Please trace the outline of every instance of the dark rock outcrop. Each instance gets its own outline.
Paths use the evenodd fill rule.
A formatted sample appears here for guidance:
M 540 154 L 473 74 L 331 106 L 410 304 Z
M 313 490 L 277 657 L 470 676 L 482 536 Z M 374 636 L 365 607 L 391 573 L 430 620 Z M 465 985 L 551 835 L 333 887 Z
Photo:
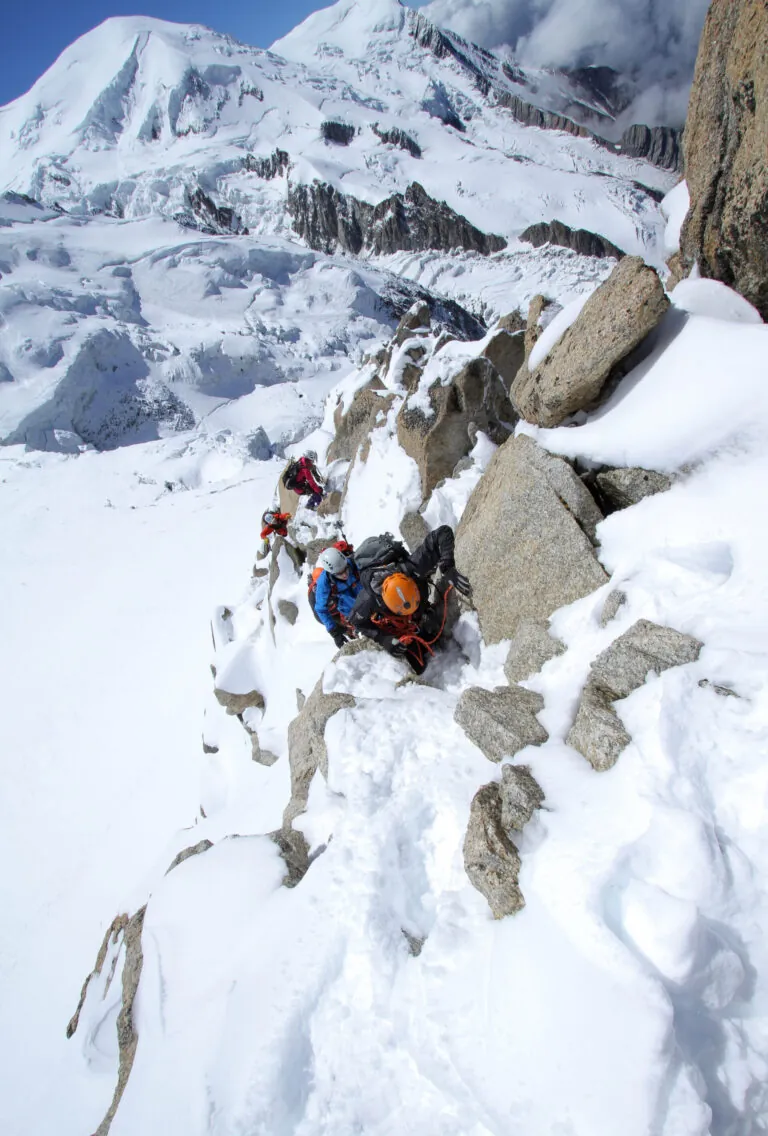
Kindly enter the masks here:
M 597 474 L 596 481 L 602 501 L 606 503 L 605 514 L 629 507 L 645 498 L 668 490 L 672 483 L 670 478 L 663 474 L 638 467 L 607 469 Z
M 521 368 L 509 395 L 519 413 L 528 421 L 546 427 L 556 426 L 577 410 L 593 408 L 606 398 L 612 388 L 611 376 L 619 365 L 657 325 L 670 306 L 657 273 L 638 257 L 624 257 L 606 280 L 591 296 L 575 321 L 545 358 L 531 371 L 527 365 Z
M 491 691 L 477 687 L 471 687 L 463 691 L 456 705 L 454 720 L 460 725 L 467 736 L 483 753 L 490 761 L 499 762 L 506 756 L 512 756 L 528 745 L 540 745 L 548 739 L 548 734 L 534 715 L 543 709 L 544 701 L 541 695 L 515 685 L 510 687 L 501 687 Z
M 174 219 L 184 227 L 193 228 L 209 234 L 247 233 L 240 218 L 233 209 L 227 206 L 218 206 L 199 186 L 187 196 L 188 211 L 177 214 Z
M 696 661 L 703 645 L 690 635 L 640 619 L 593 660 L 588 681 L 582 694 L 575 721 L 566 740 L 584 756 L 598 772 L 611 768 L 630 739 L 613 706 L 613 701 L 624 698 L 644 684 L 649 672 L 659 674 L 670 668 Z
M 287 869 L 286 874 L 282 881 L 282 887 L 293 888 L 302 880 L 310 865 L 309 847 L 303 833 L 288 827 L 284 827 L 269 834 L 270 839 L 275 843 L 279 850 Z
M 290 167 L 290 160 L 287 152 L 278 148 L 267 157 L 256 157 L 248 153 L 244 162 L 244 167 L 247 171 L 255 173 L 259 177 L 266 180 L 270 180 L 287 173 Z
M 570 249 L 582 255 L 598 258 L 612 257 L 619 259 L 625 256 L 624 252 L 605 238 L 599 235 L 584 229 L 575 230 L 557 220 L 548 223 L 542 222 L 530 226 L 520 234 L 520 240 L 530 243 L 535 247 L 551 244 Z
M 414 157 L 419 159 L 423 156 L 421 148 L 415 140 L 404 131 L 397 128 L 386 129 L 382 130 L 378 128 L 378 124 L 374 124 L 371 129 L 381 141 L 387 144 L 393 145 L 409 153 Z
M 397 420 L 398 439 L 405 452 L 417 462 L 420 471 L 423 497 L 427 498 L 439 481 L 450 476 L 460 458 L 469 453 L 473 444 L 471 425 L 489 435 L 494 442 L 501 443 L 506 439 L 517 420 L 498 374 L 489 360 L 480 357 L 472 360 L 446 385 L 435 382 L 429 390 L 431 416 L 417 408 L 410 408 L 407 401 L 400 410 Z
M 374 206 L 342 194 L 330 185 L 316 181 L 312 185 L 300 184 L 291 188 L 288 197 L 288 210 L 292 218 L 294 230 L 315 250 L 330 253 L 339 248 L 356 255 L 364 251 L 382 255 L 401 250 L 413 251 L 463 249 L 488 255 L 507 246 L 503 237 L 483 233 L 444 203 L 431 198 L 418 183 L 412 183 L 404 195 L 397 193 Z
M 768 321 L 768 70 L 768 8 L 764 0 L 713 0 L 708 12 L 700 42 L 685 132 L 685 173 L 692 202 L 681 234 L 681 250 L 686 273 L 695 262 L 703 276 L 717 279 L 741 293 Z
M 349 145 L 356 133 L 354 126 L 343 122 L 332 120 L 326 120 L 321 125 L 321 135 L 326 142 L 344 146 Z
M 663 169 L 677 171 L 682 169 L 683 162 L 682 139 L 682 131 L 668 126 L 657 126 L 651 127 L 641 124 L 634 124 L 624 131 L 619 144 L 620 152 L 630 157 L 642 158 L 654 165 Z
M 510 438 L 495 454 L 467 504 L 456 535 L 456 561 L 461 571 L 468 574 L 473 586 L 473 598 L 486 644 L 513 637 L 524 620 L 546 621 L 555 610 L 580 598 L 606 583 L 607 577 L 596 558 L 593 547 L 595 524 L 603 517 L 590 494 L 568 463 L 540 448 L 527 435 Z
M 472 802 L 469 822 L 463 848 L 465 870 L 472 885 L 487 899 L 493 915 L 497 919 L 514 914 L 523 908 L 525 902 L 518 883 L 521 862 L 517 848 L 506 832 L 502 820 L 502 801 L 499 785 L 495 782 L 484 786 L 477 792 Z

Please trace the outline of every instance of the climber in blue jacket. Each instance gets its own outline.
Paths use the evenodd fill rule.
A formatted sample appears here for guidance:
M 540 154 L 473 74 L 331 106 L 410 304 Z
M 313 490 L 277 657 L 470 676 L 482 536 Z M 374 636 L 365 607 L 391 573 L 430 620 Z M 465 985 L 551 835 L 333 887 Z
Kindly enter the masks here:
M 344 556 L 337 547 L 330 547 L 321 552 L 313 578 L 315 586 L 310 585 L 310 602 L 316 616 L 328 630 L 337 647 L 342 647 L 347 640 L 356 636 L 346 619 L 361 589 L 359 573 L 351 557 Z

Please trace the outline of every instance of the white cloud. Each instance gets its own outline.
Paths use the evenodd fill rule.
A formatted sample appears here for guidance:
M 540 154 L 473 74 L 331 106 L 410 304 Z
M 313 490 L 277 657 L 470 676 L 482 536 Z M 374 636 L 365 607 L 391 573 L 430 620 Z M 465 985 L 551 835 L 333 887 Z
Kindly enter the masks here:
M 604 63 L 635 79 L 648 96 L 640 108 L 646 118 L 670 121 L 670 116 L 682 117 L 693 72 L 698 43 L 709 0 L 433 0 L 422 9 L 430 19 L 491 50 L 507 46 L 523 65 L 569 67 Z

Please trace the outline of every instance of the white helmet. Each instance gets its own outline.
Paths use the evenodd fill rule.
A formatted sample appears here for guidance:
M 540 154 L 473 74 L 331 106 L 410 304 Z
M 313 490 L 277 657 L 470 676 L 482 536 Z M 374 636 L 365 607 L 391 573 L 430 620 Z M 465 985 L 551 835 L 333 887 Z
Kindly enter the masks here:
M 329 547 L 321 552 L 318 558 L 318 565 L 333 576 L 341 576 L 348 568 L 348 563 L 346 559 L 339 550 L 334 547 Z

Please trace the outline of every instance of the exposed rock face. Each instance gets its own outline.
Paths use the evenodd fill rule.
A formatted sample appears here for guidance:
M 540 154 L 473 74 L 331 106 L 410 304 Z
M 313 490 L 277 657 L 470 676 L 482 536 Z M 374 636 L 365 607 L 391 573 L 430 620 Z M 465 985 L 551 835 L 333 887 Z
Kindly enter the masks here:
M 685 131 L 685 172 L 692 204 L 682 230 L 681 250 L 686 271 L 696 261 L 703 276 L 717 279 L 740 292 L 768 320 L 768 77 L 765 45 L 768 40 L 768 8 L 763 0 L 714 0 L 709 9 L 701 38 Z
M 632 740 L 614 709 L 611 695 L 592 682 L 588 682 L 582 693 L 575 721 L 567 737 L 567 742 L 587 759 L 596 771 L 605 771 L 613 766 L 622 752 Z
M 551 244 L 567 248 L 583 255 L 598 258 L 614 257 L 620 259 L 625 256 L 624 252 L 605 238 L 599 235 L 584 229 L 575 230 L 557 220 L 548 223 L 544 222 L 531 225 L 520 234 L 520 240 L 530 243 L 535 247 Z
M 271 180 L 287 172 L 290 166 L 290 159 L 288 153 L 278 148 L 265 158 L 248 154 L 244 162 L 244 167 L 247 171 L 255 173 L 259 177 L 266 180 Z
M 505 247 L 507 242 L 499 236 L 484 234 L 444 203 L 431 198 L 417 182 L 412 183 L 404 194 L 395 194 L 375 206 L 344 195 L 329 185 L 315 181 L 311 186 L 303 184 L 292 187 L 288 196 L 288 210 L 293 219 L 293 229 L 315 250 L 330 253 L 339 248 L 356 255 L 364 251 L 382 255 L 401 250 L 413 251 L 464 249 L 488 255 Z
M 604 603 L 599 619 L 600 626 L 604 628 L 616 617 L 618 613 L 628 600 L 625 592 L 619 589 L 614 589 L 607 597 Z
M 173 860 L 165 873 L 167 875 L 182 863 L 190 858 L 203 853 L 213 847 L 213 843 L 207 839 L 203 839 L 196 844 L 180 851 Z
M 510 392 L 513 403 L 525 420 L 548 427 L 557 425 L 575 411 L 596 406 L 611 390 L 611 373 L 655 327 L 670 307 L 658 274 L 638 257 L 624 257 L 610 276 L 589 299 L 576 320 L 545 359 L 531 372 L 527 366 L 521 369 Z
M 597 484 L 603 499 L 608 502 L 612 511 L 630 507 L 646 497 L 668 490 L 672 483 L 670 478 L 662 474 L 637 467 L 617 468 L 599 473 L 596 478 Z
M 688 635 L 646 620 L 639 620 L 618 638 L 594 660 L 591 666 L 591 678 L 615 698 L 623 698 L 642 685 L 650 671 L 661 673 L 669 668 L 696 661 L 702 648 L 701 642 Z
M 344 146 L 349 145 L 355 135 L 355 129 L 352 125 L 338 121 L 326 120 L 321 125 L 321 135 L 326 142 Z
M 635 124 L 628 128 L 622 135 L 620 142 L 621 152 L 631 157 L 642 158 L 661 168 L 671 170 L 681 170 L 683 164 L 682 131 L 670 127 L 662 126 L 649 127 L 642 124 Z
M 322 675 L 297 717 L 288 726 L 288 740 L 291 781 L 291 798 L 284 812 L 283 829 L 289 826 L 294 818 L 304 811 L 308 797 L 309 787 L 315 773 L 318 769 L 327 777 L 327 751 L 324 735 L 326 724 L 339 709 L 355 706 L 355 700 L 351 695 L 340 693 L 324 694 L 323 689 Z
M 512 335 L 518 332 L 525 331 L 526 327 L 526 319 L 519 310 L 515 310 L 499 318 L 496 326 L 498 329 L 506 331 Z
M 461 571 L 468 574 L 473 586 L 473 598 L 486 644 L 513 637 L 524 620 L 546 621 L 555 610 L 587 594 L 604 584 L 608 578 L 595 557 L 591 535 L 601 515 L 585 486 L 564 460 L 544 452 L 526 435 L 510 439 L 497 451 L 469 500 L 456 534 L 456 561 Z
M 514 914 L 524 906 L 525 901 L 518 885 L 518 878 L 521 863 L 517 848 L 507 834 L 502 823 L 502 800 L 498 784 L 492 783 L 481 788 L 472 801 L 469 823 L 463 847 L 464 865 L 470 882 L 487 900 L 495 919 Z
M 530 356 L 531 352 L 543 329 L 540 324 L 541 317 L 553 305 L 553 301 L 541 294 L 537 294 L 530 302 L 525 326 L 524 348 L 525 360 Z
M 470 424 L 486 433 L 497 443 L 504 441 L 517 420 L 498 374 L 489 360 L 481 357 L 469 362 L 448 385 L 433 384 L 428 393 L 433 413 L 429 418 L 422 410 L 409 408 L 407 400 L 399 411 L 397 422 L 398 439 L 405 452 L 419 464 L 423 497 L 427 497 L 441 479 L 450 477 L 459 459 L 469 452 L 473 444 L 470 434 Z
M 270 838 L 276 844 L 286 865 L 287 872 L 282 881 L 282 886 L 293 888 L 302 880 L 310 864 L 309 848 L 303 833 L 296 831 L 289 827 L 284 827 L 268 834 Z
M 117 1021 L 117 1030 L 119 1053 L 118 1081 L 113 1100 L 104 1119 L 97 1130 L 95 1136 L 106 1136 L 126 1086 L 134 1061 L 138 1038 L 133 1021 L 133 1008 L 143 965 L 143 952 L 141 938 L 146 910 L 146 904 L 127 923 L 123 933 L 125 956 L 122 974 L 122 1005 Z
M 698 658 L 703 644 L 692 637 L 669 628 L 660 626 L 646 620 L 640 620 L 619 637 L 593 661 L 588 682 L 583 692 L 574 725 L 566 740 L 587 758 L 596 770 L 602 771 L 611 767 L 631 739 L 618 717 L 612 704 L 616 700 L 626 697 L 644 683 L 650 672 L 660 673 L 672 667 L 692 662 Z
M 506 678 L 512 684 L 522 681 L 541 670 L 544 664 L 552 658 L 562 654 L 566 649 L 564 644 L 550 635 L 546 623 L 530 620 L 522 620 L 519 625 L 512 639 L 504 668 Z
M 510 389 L 511 385 L 524 361 L 525 355 L 524 336 L 522 331 L 512 334 L 500 328 L 482 351 L 482 356 L 490 360 L 501 378 L 506 390 Z
M 228 714 L 236 716 L 243 713 L 246 709 L 253 708 L 263 709 L 265 705 L 264 697 L 259 691 L 255 690 L 243 693 L 233 693 L 214 686 L 214 692 L 215 696 L 220 705 L 224 707 Z
M 398 128 L 393 128 L 389 130 L 379 130 L 378 124 L 374 124 L 372 128 L 374 133 L 385 143 L 393 145 L 408 152 L 414 157 L 420 159 L 422 156 L 422 150 L 416 141 L 409 135 Z
M 541 695 L 518 686 L 511 686 L 490 691 L 477 687 L 471 687 L 463 691 L 457 703 L 454 718 L 470 739 L 490 761 L 499 762 L 506 756 L 512 756 L 528 744 L 539 745 L 548 739 L 548 735 L 534 715 L 543 709 L 544 701 Z
M 495 105 L 502 106 L 510 112 L 515 120 L 529 126 L 534 126 L 541 129 L 563 131 L 578 137 L 595 137 L 587 128 L 576 123 L 563 115 L 538 108 L 508 91 L 496 89 L 492 95 L 492 101 Z
M 417 301 L 402 317 L 391 342 L 399 347 L 407 340 L 420 333 L 425 334 L 429 333 L 431 322 L 431 315 L 429 305 L 424 301 Z
M 534 811 L 540 808 L 545 798 L 543 791 L 527 765 L 518 765 L 504 764 L 502 768 L 502 779 L 500 788 L 501 804 L 501 820 L 503 829 L 507 832 L 514 831 L 521 831 L 531 818 Z
M 367 438 L 378 421 L 383 421 L 395 395 L 385 390 L 379 379 L 374 379 L 365 386 L 356 392 L 346 413 L 343 413 L 341 403 L 337 406 L 334 418 L 336 433 L 327 453 L 327 461 L 330 462 L 342 459 L 352 461 L 361 443 Z
M 294 625 L 298 616 L 298 608 L 296 604 L 291 601 L 284 599 L 278 599 L 277 606 L 279 614 L 288 621 L 289 624 Z
M 405 515 L 400 524 L 400 533 L 410 552 L 413 552 L 423 541 L 426 537 L 429 531 L 429 527 L 421 514 L 419 513 L 410 512 Z
M 240 218 L 231 207 L 217 205 L 199 186 L 194 192 L 187 195 L 188 211 L 176 215 L 175 220 L 183 226 L 194 228 L 209 234 L 243 233 L 247 231 L 243 226 Z

